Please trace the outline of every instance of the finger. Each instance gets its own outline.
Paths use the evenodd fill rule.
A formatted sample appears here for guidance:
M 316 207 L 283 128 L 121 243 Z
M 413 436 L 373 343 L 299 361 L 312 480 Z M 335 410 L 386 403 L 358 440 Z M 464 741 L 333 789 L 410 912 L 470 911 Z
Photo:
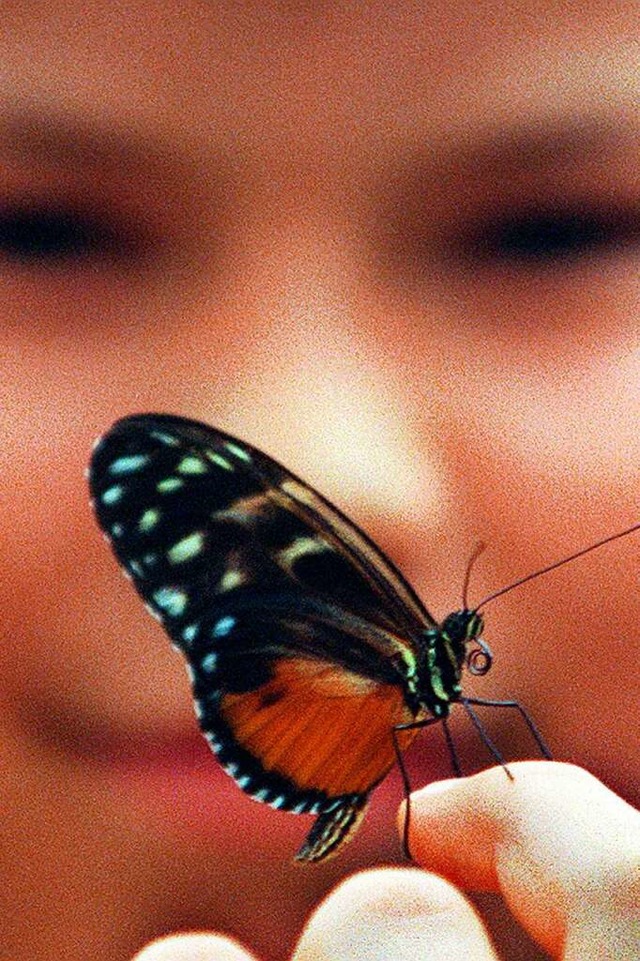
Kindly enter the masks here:
M 294 953 L 294 961 L 379 961 L 425 961 L 443 961 L 461 957 L 474 961 L 496 961 L 496 957 L 486 933 L 474 910 L 462 894 L 443 879 L 418 870 L 389 868 L 369 871 L 351 877 L 331 893 L 313 915 Z
M 186 934 L 166 937 L 152 943 L 139 952 L 132 961 L 255 961 L 255 956 L 231 939 L 213 934 Z
M 511 782 L 499 767 L 471 777 L 435 784 L 412 796 L 410 848 L 414 859 L 429 870 L 434 870 L 463 887 L 501 892 L 516 918 L 547 951 L 568 961 L 637 959 L 639 955 L 640 895 L 640 814 L 585 771 L 572 765 L 537 761 L 509 765 L 515 779 Z

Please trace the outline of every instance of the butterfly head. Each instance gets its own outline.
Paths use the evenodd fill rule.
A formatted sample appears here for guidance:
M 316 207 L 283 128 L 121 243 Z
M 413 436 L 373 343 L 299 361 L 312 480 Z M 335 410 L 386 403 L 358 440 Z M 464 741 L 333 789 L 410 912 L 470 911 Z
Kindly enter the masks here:
M 461 671 L 464 664 L 473 675 L 484 675 L 491 669 L 493 655 L 488 645 L 481 636 L 484 626 L 483 618 L 477 611 L 464 608 L 448 615 L 443 621 L 440 629 L 442 637 L 448 643 Z

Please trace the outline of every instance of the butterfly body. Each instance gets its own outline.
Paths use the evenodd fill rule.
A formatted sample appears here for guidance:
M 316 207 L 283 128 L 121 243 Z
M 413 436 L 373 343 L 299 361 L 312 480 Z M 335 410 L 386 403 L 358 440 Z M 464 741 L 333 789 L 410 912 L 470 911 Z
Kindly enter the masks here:
M 483 620 L 475 611 L 461 610 L 436 623 L 394 566 L 354 524 L 309 486 L 259 450 L 217 430 L 184 418 L 151 414 L 122 419 L 96 444 L 88 477 L 96 515 L 121 564 L 151 611 L 186 658 L 199 725 L 223 767 L 250 796 L 283 810 L 318 816 L 297 858 L 317 861 L 336 851 L 361 820 L 369 795 L 417 734 L 419 725 L 446 718 L 453 703 L 461 697 L 461 676 L 470 643 L 479 640 Z

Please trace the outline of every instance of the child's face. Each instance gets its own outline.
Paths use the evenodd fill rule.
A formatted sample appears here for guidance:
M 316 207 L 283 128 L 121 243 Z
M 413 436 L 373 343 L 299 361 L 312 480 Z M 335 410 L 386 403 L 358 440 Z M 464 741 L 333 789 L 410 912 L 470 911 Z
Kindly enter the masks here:
M 480 538 L 490 545 L 473 572 L 470 601 L 638 519 L 640 131 L 636 9 L 625 19 L 610 3 L 491 3 L 243 4 L 50 0 L 47 4 L 16 3 L 3 27 L 1 44 L 0 343 L 2 678 L 10 793 L 10 848 L 3 889 L 11 894 L 8 938 L 14 958 L 45 959 L 50 938 L 65 959 L 120 961 L 159 930 L 205 926 L 231 930 L 273 956 L 284 950 L 309 903 L 344 870 L 396 851 L 394 836 L 383 846 L 370 827 L 332 867 L 294 872 L 289 862 L 307 824 L 246 800 L 197 742 L 187 680 L 167 640 L 120 576 L 90 514 L 82 475 L 92 439 L 123 413 L 159 409 L 197 417 L 252 441 L 301 474 L 350 513 L 398 563 L 438 618 L 460 605 L 465 562 Z M 488 679 L 467 685 L 477 696 L 515 696 L 530 708 L 557 757 L 584 763 L 631 799 L 640 779 L 637 749 L 638 540 L 630 537 L 500 599 L 484 611 L 496 665 Z M 415 784 L 447 773 L 438 732 L 431 729 L 416 748 Z M 533 750 L 509 714 L 491 711 L 486 721 L 506 754 Z M 393 778 L 367 823 L 393 835 L 391 809 L 402 793 Z M 484 750 L 461 717 L 457 735 L 468 763 L 485 763 Z

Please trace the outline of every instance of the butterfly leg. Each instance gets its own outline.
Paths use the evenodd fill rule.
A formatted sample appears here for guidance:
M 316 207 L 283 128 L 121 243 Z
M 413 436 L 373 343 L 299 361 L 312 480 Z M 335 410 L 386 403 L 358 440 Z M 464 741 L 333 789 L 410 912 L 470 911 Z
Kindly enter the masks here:
M 442 721 L 445 728 L 445 735 L 452 759 L 456 776 L 460 776 L 460 769 L 457 756 L 445 718 L 438 718 L 434 717 L 398 725 L 392 729 L 393 744 L 397 762 L 401 774 L 406 805 L 403 829 L 403 853 L 408 860 L 413 860 L 409 845 L 410 821 L 410 802 L 411 786 L 400 746 L 397 737 L 397 731 L 409 730 L 423 727 Z
M 470 700 L 466 698 L 461 698 L 461 702 L 483 742 L 494 757 L 503 768 L 508 778 L 513 781 L 513 776 L 507 765 L 503 756 L 493 741 L 487 733 L 480 719 L 471 706 Z M 498 706 L 498 702 L 491 706 Z M 501 702 L 499 706 L 504 706 Z M 476 700 L 472 703 L 478 703 Z
M 543 757 L 549 760 L 553 759 L 551 752 L 533 719 L 527 711 L 518 701 L 510 700 L 493 700 L 462 697 L 461 701 L 483 740 L 500 763 L 505 766 L 500 754 L 490 741 L 477 716 L 469 707 L 469 705 L 509 708 L 514 709 L 520 714 L 536 743 Z
M 443 727 L 445 738 L 455 777 L 463 777 L 462 770 L 459 758 L 448 723 L 448 718 L 443 718 Z

